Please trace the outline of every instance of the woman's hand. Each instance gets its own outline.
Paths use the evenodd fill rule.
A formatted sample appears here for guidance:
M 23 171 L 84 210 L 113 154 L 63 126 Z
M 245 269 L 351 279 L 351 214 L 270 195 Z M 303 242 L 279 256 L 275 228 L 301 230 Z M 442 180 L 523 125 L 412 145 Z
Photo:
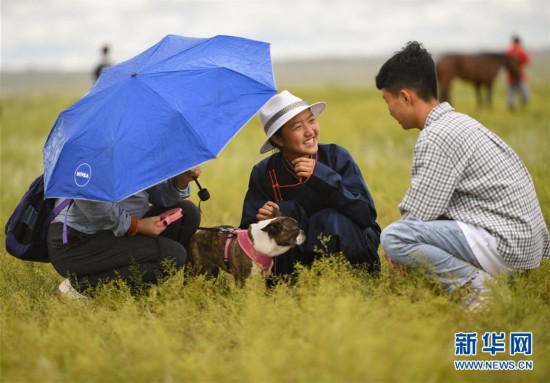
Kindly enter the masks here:
M 186 188 L 187 188 L 188 184 L 195 178 L 198 178 L 202 172 L 202 171 L 199 165 L 185 172 L 180 174 L 176 177 L 177 183 L 178 188 L 182 190 Z
M 315 167 L 316 160 L 308 157 L 301 157 L 291 161 L 295 172 L 298 177 L 308 179 L 311 175 Z
M 271 201 L 267 201 L 258 211 L 257 217 L 258 221 L 274 218 L 280 215 L 279 208 L 279 206 L 275 203 Z
M 149 217 L 143 218 L 138 221 L 138 228 L 137 232 L 140 234 L 152 237 L 155 237 L 162 233 L 166 228 L 164 225 L 158 226 L 155 224 L 161 220 L 159 216 L 153 216 Z

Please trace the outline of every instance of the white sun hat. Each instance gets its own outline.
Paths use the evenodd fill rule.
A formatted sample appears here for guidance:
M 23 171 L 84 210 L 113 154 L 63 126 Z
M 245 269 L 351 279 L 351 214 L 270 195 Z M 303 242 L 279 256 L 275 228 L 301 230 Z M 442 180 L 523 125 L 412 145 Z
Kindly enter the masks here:
M 287 122 L 295 116 L 310 107 L 313 117 L 317 117 L 320 113 L 324 111 L 327 105 L 325 102 L 318 102 L 311 105 L 285 90 L 280 93 L 272 97 L 259 111 L 260 119 L 267 137 L 260 149 L 260 153 L 264 153 L 276 148 L 275 146 L 270 143 L 270 138 Z

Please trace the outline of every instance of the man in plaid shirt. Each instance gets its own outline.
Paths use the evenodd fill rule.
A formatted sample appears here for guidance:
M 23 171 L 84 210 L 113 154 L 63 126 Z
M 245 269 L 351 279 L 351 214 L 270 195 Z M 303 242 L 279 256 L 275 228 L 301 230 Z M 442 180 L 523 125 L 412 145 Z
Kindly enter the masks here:
M 409 42 L 403 50 L 397 53 L 384 64 L 376 77 L 376 84 L 388 106 L 390 114 L 406 129 L 417 128 L 421 130 L 415 146 L 411 176 L 411 185 L 399 207 L 401 219 L 383 230 L 381 240 L 386 256 L 393 267 L 400 269 L 401 265 L 412 267 L 428 265 L 434 276 L 449 292 L 464 284 L 470 284 L 471 289 L 463 304 L 470 310 L 479 310 L 488 297 L 487 282 L 495 275 L 537 268 L 542 258 L 550 258 L 549 235 L 531 178 L 525 166 L 511 148 L 492 132 L 471 117 L 457 112 L 447 103 L 438 103 L 436 73 L 432 56 L 417 42 Z

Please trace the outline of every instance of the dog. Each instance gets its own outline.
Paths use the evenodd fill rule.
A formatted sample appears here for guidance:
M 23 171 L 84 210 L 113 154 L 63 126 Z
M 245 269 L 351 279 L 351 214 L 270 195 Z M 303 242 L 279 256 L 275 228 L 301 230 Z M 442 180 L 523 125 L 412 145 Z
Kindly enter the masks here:
M 264 272 L 269 272 L 275 263 L 273 258 L 286 252 L 293 247 L 302 244 L 305 240 L 305 236 L 298 222 L 292 218 L 283 216 L 252 223 L 246 230 L 241 230 L 228 226 L 222 226 L 200 229 L 190 240 L 189 249 L 190 255 L 189 260 L 192 265 L 193 274 L 204 274 L 208 276 L 216 277 L 220 269 L 232 274 L 237 284 L 243 284 L 247 277 Z

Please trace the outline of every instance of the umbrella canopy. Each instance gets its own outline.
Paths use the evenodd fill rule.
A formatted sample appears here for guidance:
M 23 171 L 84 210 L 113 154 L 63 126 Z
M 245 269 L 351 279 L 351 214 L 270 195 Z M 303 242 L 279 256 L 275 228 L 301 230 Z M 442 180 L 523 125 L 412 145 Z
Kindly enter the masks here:
M 216 36 L 212 38 L 192 38 L 168 35 L 157 44 L 130 60 L 105 69 L 92 89 L 81 99 L 60 114 L 50 133 L 43 150 L 44 160 L 45 198 L 68 198 L 115 202 L 174 176 L 217 156 L 222 149 L 276 91 L 268 43 L 230 36 Z

